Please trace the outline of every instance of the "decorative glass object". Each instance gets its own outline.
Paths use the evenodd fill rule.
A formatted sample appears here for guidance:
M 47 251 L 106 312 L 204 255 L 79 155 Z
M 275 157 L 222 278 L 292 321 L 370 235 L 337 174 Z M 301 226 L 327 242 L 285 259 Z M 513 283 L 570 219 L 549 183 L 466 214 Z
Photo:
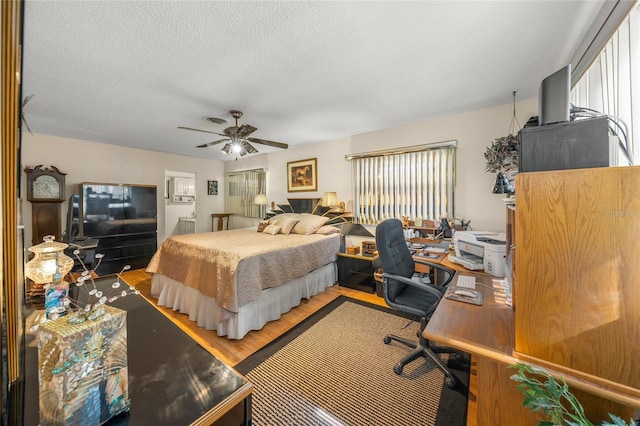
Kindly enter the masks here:
M 74 254 L 84 269 L 76 283 L 70 284 L 77 286 L 82 296 L 75 300 L 65 297 L 64 304 L 73 311 L 66 316 L 51 315 L 31 329 L 37 329 L 40 425 L 100 425 L 116 415 L 128 411 L 130 407 L 128 388 L 126 312 L 106 304 L 131 294 L 140 294 L 135 288 L 120 282 L 121 273 L 131 268 L 127 264 L 109 287 L 103 290 L 103 282 L 99 289 L 94 279 L 95 271 L 99 266 L 104 254 L 95 254 L 98 261 L 94 269 L 89 271 L 79 255 L 80 251 L 75 249 Z
M 68 246 L 67 244 L 54 241 L 55 237 L 51 235 L 43 237 L 44 242 L 29 248 L 28 250 L 34 253 L 34 257 L 25 266 L 25 275 L 35 283 L 39 284 L 52 282 L 54 274 L 58 273 L 63 277 L 70 272 L 74 264 L 74 260 L 65 255 L 64 251 Z
M 87 317 L 80 324 L 69 321 L 69 317 L 63 317 L 40 324 L 38 331 L 38 343 L 39 359 L 38 368 L 40 425 L 100 425 L 116 415 L 128 411 L 130 407 L 128 384 L 127 335 L 126 312 L 108 305 L 100 307 L 102 314 L 96 317 Z

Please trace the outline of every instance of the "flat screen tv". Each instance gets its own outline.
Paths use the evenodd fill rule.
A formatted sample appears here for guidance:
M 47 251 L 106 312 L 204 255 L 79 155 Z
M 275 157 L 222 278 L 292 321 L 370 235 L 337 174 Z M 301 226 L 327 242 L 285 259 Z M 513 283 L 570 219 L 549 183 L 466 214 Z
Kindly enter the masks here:
M 571 65 L 569 64 L 542 80 L 539 90 L 539 98 L 538 125 L 541 126 L 563 122 L 568 122 L 570 117 L 570 100 L 571 78 Z
M 80 183 L 79 218 L 79 236 L 84 237 L 99 237 L 150 232 L 157 231 L 157 187 L 145 185 L 91 183 Z

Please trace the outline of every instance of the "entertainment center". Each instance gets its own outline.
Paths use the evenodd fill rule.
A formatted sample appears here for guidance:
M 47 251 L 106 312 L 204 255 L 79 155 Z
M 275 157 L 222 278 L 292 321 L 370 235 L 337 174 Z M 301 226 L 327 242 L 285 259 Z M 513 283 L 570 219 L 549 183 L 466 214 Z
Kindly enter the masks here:
M 103 257 L 97 273 L 102 276 L 119 272 L 124 266 L 129 265 L 132 269 L 145 268 L 157 248 L 157 187 L 153 185 L 94 183 L 79 183 L 78 192 L 70 197 L 67 222 L 68 243 L 72 252 L 76 247 L 81 250 L 84 262 L 91 268 L 95 253 L 101 253 Z M 73 270 L 82 269 L 81 265 L 77 264 Z

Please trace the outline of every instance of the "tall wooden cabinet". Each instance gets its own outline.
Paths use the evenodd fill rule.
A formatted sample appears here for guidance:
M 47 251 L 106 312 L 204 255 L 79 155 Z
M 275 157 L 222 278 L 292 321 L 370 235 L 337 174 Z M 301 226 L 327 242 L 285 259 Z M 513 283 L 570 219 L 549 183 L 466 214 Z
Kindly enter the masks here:
M 517 279 L 515 283 L 515 353 L 518 357 L 572 378 L 579 396 L 592 420 L 607 418 L 607 413 L 614 413 L 628 420 L 633 414 L 632 406 L 640 406 L 640 286 L 640 167 L 617 167 L 524 173 L 517 175 L 517 200 L 515 234 Z

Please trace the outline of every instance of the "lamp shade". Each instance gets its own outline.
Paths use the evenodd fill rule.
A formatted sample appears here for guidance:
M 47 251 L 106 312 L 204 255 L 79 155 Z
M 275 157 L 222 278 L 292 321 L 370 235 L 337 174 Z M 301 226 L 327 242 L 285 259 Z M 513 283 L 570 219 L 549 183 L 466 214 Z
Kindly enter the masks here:
M 336 192 L 325 192 L 323 196 L 322 203 L 323 207 L 333 207 L 339 205 L 339 202 L 338 197 Z
M 496 194 L 501 194 L 506 193 L 510 194 L 515 192 L 513 185 L 508 178 L 504 172 L 498 172 L 495 183 L 492 192 Z
M 254 203 L 254 204 L 259 205 L 266 205 L 267 203 L 267 198 L 265 194 L 258 194 L 255 196 Z
M 25 275 L 30 279 L 36 283 L 49 283 L 53 281 L 53 275 L 57 273 L 62 277 L 69 273 L 73 267 L 74 263 L 73 259 L 65 255 L 64 251 L 69 245 L 62 243 L 54 242 L 54 237 L 50 235 L 44 237 L 44 242 L 40 244 L 30 247 L 28 250 L 34 253 L 34 258 L 29 261 L 25 266 Z

